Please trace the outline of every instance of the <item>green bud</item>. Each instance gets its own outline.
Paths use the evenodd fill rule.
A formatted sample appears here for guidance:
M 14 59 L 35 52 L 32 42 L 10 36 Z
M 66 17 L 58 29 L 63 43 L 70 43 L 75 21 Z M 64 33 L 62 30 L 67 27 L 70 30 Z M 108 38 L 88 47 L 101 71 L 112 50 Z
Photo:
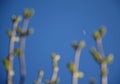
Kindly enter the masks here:
M 18 55 L 19 57 L 22 53 L 22 50 L 21 49 L 18 49 L 14 50 L 14 53 Z
M 16 31 L 19 35 L 20 34 L 22 33 L 22 30 L 18 27 Z
M 72 43 L 72 47 L 75 49 L 79 48 L 78 47 L 78 46 L 77 42 L 73 41 Z
M 113 54 L 111 54 L 107 56 L 105 60 L 106 63 L 108 64 L 112 62 L 114 57 Z
M 103 60 L 101 55 L 93 48 L 91 48 L 90 52 L 95 60 L 100 63 L 103 61 L 101 60 Z
M 20 22 L 22 19 L 21 15 L 20 17 L 19 15 L 16 19 L 16 22 Z
M 14 14 L 11 18 L 13 23 L 14 22 L 16 21 L 16 16 Z
M 82 40 L 79 44 L 79 48 L 83 48 L 85 46 L 85 42 L 83 41 Z
M 51 53 L 52 60 L 53 59 L 55 59 L 53 58 L 57 55 L 55 53 Z
M 28 29 L 26 33 L 28 34 L 26 35 L 29 35 L 33 33 L 33 29 Z
M 105 35 L 106 31 L 106 29 L 107 28 L 104 27 L 100 28 L 99 32 L 101 37 Z
M 15 74 L 13 70 L 9 70 L 8 73 L 10 76 L 14 76 L 14 74 Z
M 8 30 L 7 31 L 8 36 L 12 37 L 10 36 L 12 36 L 12 31 Z
M 44 71 L 40 70 L 39 72 L 39 76 L 42 77 L 43 77 L 44 73 Z
M 13 23 L 15 22 L 19 22 L 23 19 L 22 18 L 21 16 L 15 17 L 17 16 L 13 15 L 12 18 L 11 18 Z
M 24 12 L 24 16 L 25 18 L 29 18 L 34 14 L 34 10 L 32 9 L 26 9 Z
M 19 41 L 19 37 L 12 37 L 12 40 L 14 40 L 14 42 L 18 42 Z
M 102 38 L 101 37 L 99 32 L 97 31 L 93 33 L 93 36 L 95 40 Z
M 4 66 L 7 71 L 9 71 L 11 66 L 10 67 L 9 59 L 8 58 L 4 58 L 3 61 Z
M 82 72 L 75 72 L 75 77 L 78 78 L 83 78 L 84 77 L 84 73 Z
M 71 73 L 72 71 L 72 73 L 75 72 L 76 68 L 74 65 L 75 64 L 69 63 L 68 62 L 67 66 Z

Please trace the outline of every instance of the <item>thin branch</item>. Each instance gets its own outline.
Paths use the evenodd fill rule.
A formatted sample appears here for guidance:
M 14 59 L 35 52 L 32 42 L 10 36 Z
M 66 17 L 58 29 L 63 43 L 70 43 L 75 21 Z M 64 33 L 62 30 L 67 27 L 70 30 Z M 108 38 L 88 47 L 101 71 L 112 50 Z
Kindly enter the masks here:
M 104 55 L 105 57 L 104 52 L 102 45 L 102 39 L 98 39 L 97 42 L 97 44 L 98 50 L 102 57 L 102 59 L 104 59 Z M 101 84 L 108 84 L 108 81 L 107 74 L 103 75 L 102 73 L 101 76 Z M 107 64 L 104 62 L 102 62 L 100 66 L 101 68 L 101 72 L 107 70 Z
M 56 84 L 58 82 L 57 77 L 59 69 L 58 65 L 58 61 L 60 58 L 60 56 L 56 54 L 52 53 L 51 55 L 52 59 L 53 69 L 53 73 L 51 79 L 49 83 L 52 84 Z
M 21 36 L 20 41 L 20 47 L 21 53 L 19 57 L 20 63 L 20 73 L 21 77 L 20 80 L 20 84 L 24 84 L 25 82 L 26 71 L 25 62 L 24 52 L 25 48 L 25 43 L 26 37 L 25 36 Z M 27 19 L 25 19 L 24 22 L 22 30 L 22 32 L 26 32 L 27 30 L 27 28 L 29 20 Z
M 9 57 L 10 69 L 8 72 L 8 79 L 7 84 L 13 84 L 12 78 L 12 74 L 11 76 L 10 71 L 13 71 L 13 54 L 10 54 L 14 52 L 14 46 L 16 34 L 16 30 L 18 25 L 18 22 L 14 22 L 13 25 L 13 30 L 12 35 L 10 41 L 9 53 Z
M 76 73 L 78 73 L 79 65 L 80 56 L 81 50 L 79 47 L 76 51 L 75 56 L 74 65 L 76 68 L 74 73 L 73 71 L 73 75 L 72 84 L 78 84 L 78 78 L 75 77 Z
M 58 71 L 57 71 L 54 69 L 59 67 L 55 67 L 53 70 L 53 75 L 52 73 L 51 81 L 55 81 L 57 78 Z
M 42 84 L 42 77 L 39 76 L 37 82 L 38 80 L 38 84 Z

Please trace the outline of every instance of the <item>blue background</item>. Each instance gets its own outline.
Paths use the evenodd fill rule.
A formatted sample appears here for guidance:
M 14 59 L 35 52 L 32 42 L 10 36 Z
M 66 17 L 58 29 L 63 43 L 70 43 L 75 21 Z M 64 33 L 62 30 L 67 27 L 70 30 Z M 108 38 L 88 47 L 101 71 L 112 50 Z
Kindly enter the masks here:
M 103 43 L 105 54 L 108 55 L 109 53 L 113 53 L 115 55 L 114 60 L 112 64 L 108 65 L 109 69 L 108 80 L 109 80 L 109 84 L 120 84 L 120 47 L 119 49 L 120 40 L 119 35 L 120 37 L 120 0 L 10 0 L 12 1 L 6 0 L 0 0 L 0 84 L 5 84 L 6 79 L 7 75 L 4 67 L 2 63 L 3 59 L 8 56 L 9 49 L 9 38 L 6 33 L 6 30 L 10 28 L 12 29 L 12 23 L 10 18 L 13 14 L 17 15 L 21 15 L 23 12 L 24 8 L 32 8 L 36 11 L 35 12 L 34 16 L 30 19 L 29 27 L 33 27 L 34 29 L 34 33 L 27 38 L 26 43 L 25 55 L 26 61 L 27 74 L 26 79 L 26 84 L 32 84 L 34 80 L 36 80 L 38 75 L 38 71 L 42 69 L 45 73 L 44 76 L 43 81 L 50 80 L 50 78 L 52 74 L 52 66 L 50 54 L 52 52 L 54 52 L 61 55 L 61 58 L 59 62 L 60 71 L 59 72 L 60 81 L 59 84 L 71 84 L 71 75 L 69 71 L 66 66 L 68 62 L 73 62 L 74 56 L 74 50 L 71 46 L 71 42 L 75 40 L 75 41 L 79 42 L 81 40 L 85 40 L 86 42 L 86 46 L 81 53 L 80 64 L 79 70 L 84 72 L 85 76 L 85 77 L 79 80 L 79 84 L 89 84 L 89 80 L 91 77 L 95 78 L 96 82 L 96 84 L 100 84 L 99 81 L 100 81 L 99 72 L 99 67 L 92 57 L 89 52 L 89 50 L 92 46 L 96 46 L 94 39 L 92 37 L 92 33 L 103 25 L 107 27 L 107 33 L 105 37 L 103 39 Z M 15 73 L 14 80 L 15 84 L 18 84 L 19 78 L 19 64 L 18 59 L 19 58 L 15 57 L 14 66 Z M 23 22 L 21 22 L 20 25 L 21 27 Z M 83 31 L 87 32 L 86 33 L 85 35 Z M 16 44 L 17 48 L 18 44 Z

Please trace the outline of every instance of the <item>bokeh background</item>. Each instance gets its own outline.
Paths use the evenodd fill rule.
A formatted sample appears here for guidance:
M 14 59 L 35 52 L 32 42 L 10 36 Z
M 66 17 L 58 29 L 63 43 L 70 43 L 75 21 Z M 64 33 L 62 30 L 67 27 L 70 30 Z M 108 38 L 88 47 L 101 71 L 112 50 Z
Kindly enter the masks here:
M 69 71 L 66 66 L 68 62 L 73 62 L 74 58 L 74 54 L 75 52 L 73 48 L 71 46 L 71 42 L 75 40 L 75 41 L 79 42 L 81 40 L 85 40 L 86 42 L 86 46 L 81 53 L 80 64 L 79 70 L 84 72 L 85 76 L 85 77 L 79 80 L 79 84 L 89 84 L 89 80 L 91 77 L 95 78 L 96 82 L 96 84 L 100 84 L 100 76 L 99 78 L 100 73 L 98 64 L 94 61 L 90 53 L 89 54 L 89 49 L 94 46 L 96 46 L 94 39 L 92 37 L 92 33 L 96 30 L 100 28 L 102 26 L 106 26 L 107 30 L 107 34 L 106 35 L 103 39 L 103 43 L 105 54 L 106 56 L 110 53 L 114 53 L 114 60 L 112 64 L 108 65 L 109 69 L 108 79 L 109 83 L 110 84 L 120 84 L 120 47 L 119 49 L 120 43 L 120 37 L 119 39 L 120 33 L 120 0 L 10 0 L 0 0 L 0 84 L 5 84 L 6 79 L 7 75 L 4 67 L 2 63 L 3 59 L 8 56 L 9 48 L 9 38 L 6 33 L 7 29 L 12 29 L 12 27 L 11 16 L 15 14 L 16 15 L 22 15 L 25 8 L 32 8 L 36 11 L 35 12 L 34 16 L 30 19 L 29 27 L 33 27 L 34 31 L 34 33 L 27 38 L 26 43 L 25 55 L 27 72 L 26 79 L 26 83 L 24 84 L 32 84 L 34 80 L 36 80 L 38 75 L 38 71 L 42 69 L 45 73 L 44 75 L 43 82 L 47 81 L 45 80 L 50 80 L 50 78 L 52 74 L 52 61 L 50 55 L 51 51 L 61 55 L 61 60 L 60 58 L 59 64 L 60 70 L 58 76 L 60 77 L 60 81 L 59 84 L 71 84 L 71 75 Z M 15 62 L 14 67 L 15 73 L 14 80 L 15 84 L 18 84 L 19 78 L 19 66 L 18 57 L 15 57 L 14 64 Z M 20 26 L 22 26 L 23 22 L 22 23 L 21 21 Z M 16 44 L 17 48 L 18 44 Z

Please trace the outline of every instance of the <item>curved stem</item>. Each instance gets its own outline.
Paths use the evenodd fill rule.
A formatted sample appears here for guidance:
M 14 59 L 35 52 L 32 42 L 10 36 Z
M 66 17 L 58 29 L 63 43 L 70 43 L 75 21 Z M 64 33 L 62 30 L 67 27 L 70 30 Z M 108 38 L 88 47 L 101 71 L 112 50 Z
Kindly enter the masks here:
M 8 71 L 8 79 L 7 84 L 13 84 L 12 77 L 13 76 L 9 74 L 9 71 L 11 70 L 12 71 L 13 71 L 13 54 L 12 54 L 14 51 L 14 44 L 15 40 L 14 40 L 16 35 L 16 31 L 18 24 L 16 21 L 14 24 L 13 22 L 13 30 L 12 35 L 10 41 L 9 53 L 9 57 L 10 69 L 10 70 L 9 70 Z
M 72 84 L 78 84 L 78 78 L 75 77 L 75 75 L 78 71 L 79 67 L 79 63 L 80 57 L 81 49 L 78 48 L 76 51 L 75 55 L 74 64 L 76 68 L 75 72 L 73 73 Z
M 97 42 L 97 44 L 98 50 L 102 57 L 103 60 L 105 56 L 104 54 L 104 51 L 102 45 L 102 39 L 98 39 Z M 101 75 L 101 84 L 108 84 L 108 81 L 107 74 L 103 75 Z M 107 70 L 107 64 L 103 62 L 102 62 L 100 66 L 101 67 L 101 71 Z
M 26 73 L 25 60 L 24 54 L 25 44 L 26 37 L 25 36 L 21 36 L 20 45 L 20 47 L 21 53 L 19 57 L 20 63 L 20 76 L 21 74 L 20 80 L 20 84 L 25 84 L 25 79 Z M 22 30 L 22 32 L 26 32 L 27 30 L 27 28 L 29 20 L 27 19 L 25 19 L 24 22 Z
M 42 84 L 42 78 L 43 77 L 39 76 L 37 82 L 39 83 L 37 84 Z
M 51 80 L 51 82 L 56 80 L 57 78 L 58 70 L 57 72 L 54 68 Z
M 98 39 L 97 42 L 97 46 L 98 50 L 104 60 L 104 55 L 105 57 L 103 48 L 102 43 L 102 39 Z

